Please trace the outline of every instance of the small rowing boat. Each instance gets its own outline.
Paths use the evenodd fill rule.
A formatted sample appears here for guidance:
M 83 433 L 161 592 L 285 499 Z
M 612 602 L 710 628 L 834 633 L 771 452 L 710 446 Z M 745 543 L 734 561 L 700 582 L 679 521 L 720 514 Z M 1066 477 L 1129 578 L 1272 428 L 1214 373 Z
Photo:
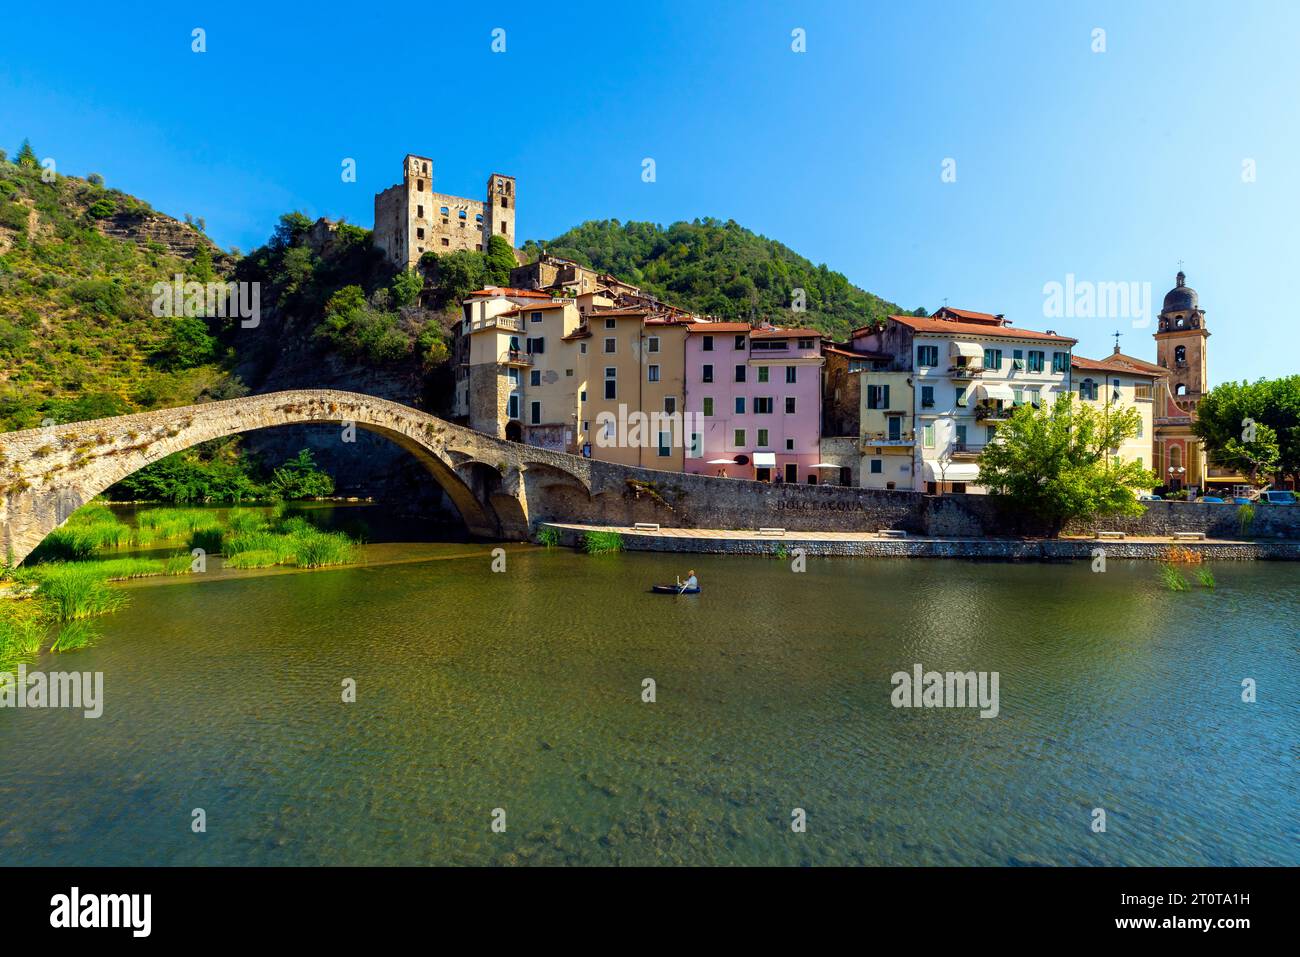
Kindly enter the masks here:
M 684 589 L 680 586 L 671 584 L 654 584 L 651 589 L 652 592 L 658 594 L 700 594 L 700 588 L 698 587 Z

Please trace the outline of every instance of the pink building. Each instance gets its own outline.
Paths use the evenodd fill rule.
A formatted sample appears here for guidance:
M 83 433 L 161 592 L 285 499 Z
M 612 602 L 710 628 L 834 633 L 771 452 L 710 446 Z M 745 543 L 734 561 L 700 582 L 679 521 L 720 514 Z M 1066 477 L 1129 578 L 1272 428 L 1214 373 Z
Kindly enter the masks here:
M 817 483 L 823 479 L 819 468 L 821 407 L 821 368 L 820 335 L 816 331 L 720 322 L 694 324 L 688 328 L 685 346 L 685 408 L 693 417 L 697 437 L 688 445 L 685 472 L 769 481 Z

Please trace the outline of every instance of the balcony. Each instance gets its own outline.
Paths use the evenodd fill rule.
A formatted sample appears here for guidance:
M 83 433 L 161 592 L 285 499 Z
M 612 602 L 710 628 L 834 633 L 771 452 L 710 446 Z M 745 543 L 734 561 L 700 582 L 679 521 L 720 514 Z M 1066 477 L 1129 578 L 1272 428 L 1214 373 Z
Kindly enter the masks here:
M 949 367 L 947 371 L 950 378 L 960 380 L 967 380 L 979 377 L 982 377 L 984 371 L 981 367 L 961 366 L 954 365 Z
M 518 350 L 507 350 L 500 355 L 499 363 L 509 366 L 517 366 L 528 367 L 533 365 L 533 358 L 531 354 Z
M 986 446 L 986 444 L 980 444 L 964 442 L 953 442 L 950 446 L 951 457 L 955 461 L 970 461 L 977 460 Z
M 523 322 L 518 316 L 497 316 L 471 320 L 468 331 L 472 334 L 476 332 L 493 329 L 518 333 L 523 331 Z
M 893 437 L 885 432 L 863 433 L 861 439 L 861 447 L 909 447 L 915 444 L 915 431 L 904 431 Z
M 1010 419 L 1014 413 L 1014 409 L 1010 407 L 1004 408 L 998 408 L 990 406 L 977 406 L 975 409 L 975 417 L 977 421 L 1005 421 Z

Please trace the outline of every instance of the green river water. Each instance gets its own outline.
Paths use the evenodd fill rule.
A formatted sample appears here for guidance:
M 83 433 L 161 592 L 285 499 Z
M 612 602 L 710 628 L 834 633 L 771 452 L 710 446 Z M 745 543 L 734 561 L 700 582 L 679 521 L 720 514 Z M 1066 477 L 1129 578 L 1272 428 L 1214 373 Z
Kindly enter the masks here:
M 801 575 L 780 559 L 630 554 L 596 557 L 508 545 L 506 573 L 491 572 L 490 544 L 371 545 L 366 566 L 310 572 L 233 573 L 131 583 L 129 607 L 97 622 L 104 639 L 86 650 L 44 657 L 32 668 L 104 672 L 103 717 L 58 710 L 0 710 L 0 861 L 6 864 L 1053 864 L 1299 864 L 1297 566 L 1279 563 L 1215 564 L 1216 590 L 1165 591 L 1153 563 L 1112 561 L 1103 575 L 1085 564 L 991 564 L 913 560 L 812 559 Z M 971 709 L 894 709 L 890 676 L 919 663 L 929 670 L 998 671 L 1001 713 L 987 720 Z M 646 586 L 687 569 L 698 568 L 705 593 L 688 597 L 652 596 Z M 1241 702 L 1242 678 L 1256 679 L 1258 702 Z M 806 810 L 807 832 L 791 831 L 792 808 Z M 1106 809 L 1106 833 L 1091 831 L 1093 808 Z M 206 811 L 207 833 L 191 831 L 192 809 Z M 642 701 L 643 679 L 655 679 L 657 701 Z M 494 808 L 505 809 L 506 832 L 491 830 Z M 340 700 L 347 678 L 356 680 L 356 703 Z

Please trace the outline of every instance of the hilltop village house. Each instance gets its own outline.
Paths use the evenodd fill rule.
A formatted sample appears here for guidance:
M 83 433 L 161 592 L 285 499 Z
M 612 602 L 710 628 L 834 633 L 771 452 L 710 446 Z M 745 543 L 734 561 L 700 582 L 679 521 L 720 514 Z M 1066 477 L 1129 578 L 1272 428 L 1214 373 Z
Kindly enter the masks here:
M 1155 364 L 1116 351 L 1100 361 L 1073 354 L 1073 337 L 1021 328 L 1002 315 L 945 307 L 928 317 L 898 316 L 854 330 L 846 342 L 831 342 L 812 329 L 713 320 L 667 304 L 628 282 L 545 252 L 511 271 L 509 287 L 480 289 L 466 298 L 453 333 L 453 419 L 498 437 L 629 465 L 766 481 L 839 484 L 940 493 L 978 492 L 979 457 L 1017 406 L 1050 403 L 1065 389 L 1104 409 L 1137 408 L 1142 429 L 1114 453 L 1155 472 L 1159 490 L 1224 488 L 1246 480 L 1210 465 L 1193 431 L 1197 403 L 1208 388 L 1206 315 L 1180 270 L 1159 314 Z M 484 249 L 493 234 L 515 246 L 515 178 L 492 173 L 482 201 L 433 192 L 433 160 L 411 154 L 404 158 L 402 182 L 376 195 L 374 242 L 399 269 L 414 266 L 424 253 Z

